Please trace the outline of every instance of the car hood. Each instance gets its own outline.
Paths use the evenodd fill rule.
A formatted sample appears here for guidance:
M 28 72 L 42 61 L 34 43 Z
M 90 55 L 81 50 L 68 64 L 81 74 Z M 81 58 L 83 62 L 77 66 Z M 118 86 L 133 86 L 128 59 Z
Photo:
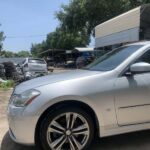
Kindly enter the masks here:
M 25 91 L 31 89 L 41 86 L 54 83 L 58 82 L 63 81 L 79 78 L 83 77 L 90 76 L 100 73 L 102 73 L 97 71 L 81 70 L 74 70 L 72 71 L 68 71 L 61 73 L 54 73 L 46 76 L 33 79 L 22 83 L 17 86 L 16 87 L 14 92 L 19 94 L 20 93 Z

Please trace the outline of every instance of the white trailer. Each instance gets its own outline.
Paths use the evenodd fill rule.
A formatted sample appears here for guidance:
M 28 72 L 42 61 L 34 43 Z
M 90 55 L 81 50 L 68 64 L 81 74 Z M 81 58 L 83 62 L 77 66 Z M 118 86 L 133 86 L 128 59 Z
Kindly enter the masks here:
M 131 10 L 114 18 L 103 23 L 95 27 L 95 38 L 96 44 L 95 42 L 96 48 L 100 48 L 108 46 L 112 46 L 114 45 L 121 44 L 138 41 L 141 40 L 150 40 L 150 4 L 146 4 Z

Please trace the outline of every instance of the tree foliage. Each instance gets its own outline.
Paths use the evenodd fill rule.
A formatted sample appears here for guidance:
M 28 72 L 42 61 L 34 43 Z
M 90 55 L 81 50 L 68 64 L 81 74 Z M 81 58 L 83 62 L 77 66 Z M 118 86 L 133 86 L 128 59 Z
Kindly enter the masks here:
M 64 30 L 77 32 L 82 30 L 85 29 L 87 30 L 87 34 L 90 36 L 92 32 L 94 27 L 99 24 L 114 17 L 131 9 L 140 5 L 148 3 L 150 0 L 105 0 L 74 0 L 70 1 L 69 5 L 62 5 L 61 9 L 58 13 L 57 11 L 56 16 L 60 22 L 61 26 Z
M 61 29 L 63 28 L 57 28 L 56 31 L 53 32 L 48 34 L 46 40 L 41 43 L 37 44 L 32 44 L 31 51 L 31 53 L 35 56 L 39 56 L 37 57 L 41 56 L 40 54 L 44 51 L 49 49 L 53 49 L 56 50 L 54 49 L 66 50 L 70 50 L 77 46 L 86 46 L 89 41 L 89 36 L 86 35 L 86 33 L 76 32 L 67 32 L 63 30 Z
M 8 58 L 15 57 L 27 57 L 31 56 L 30 52 L 28 51 L 21 51 L 17 52 L 7 51 L 2 50 L 4 51 L 1 51 L 1 56 L 4 57 Z
M 31 54 L 36 57 L 40 57 L 41 56 L 41 52 L 45 51 L 45 50 L 49 49 L 49 48 L 44 40 L 42 43 L 34 44 L 32 44 L 31 49 Z
M 16 57 L 30 57 L 31 55 L 29 51 L 26 51 L 22 50 L 24 51 L 20 51 L 16 53 L 15 52 Z
M 41 43 L 37 44 L 33 44 L 31 48 L 31 53 L 37 56 L 40 56 L 40 53 L 48 49 L 72 49 L 75 47 L 80 46 L 85 46 L 89 44 L 91 35 L 95 34 L 94 33 L 93 30 L 95 26 L 118 15 L 138 6 L 150 2 L 150 0 L 70 0 L 69 4 L 67 5 L 63 5 L 62 4 L 60 12 L 56 12 L 56 18 L 59 20 L 60 24 L 58 28 L 54 32 L 50 33 L 47 35 L 47 39 Z
M 88 38 L 87 36 L 79 32 L 66 32 L 60 28 L 57 28 L 56 31 L 47 35 L 47 39 L 46 41 L 47 45 L 51 46 L 52 49 L 72 49 L 76 46 L 86 46 L 86 43 L 87 45 L 89 39 Z
M 4 36 L 4 32 L 1 31 L 0 34 L 0 52 L 2 49 L 3 43 L 2 43 L 5 38 Z M 0 25 L 1 27 L 1 23 Z

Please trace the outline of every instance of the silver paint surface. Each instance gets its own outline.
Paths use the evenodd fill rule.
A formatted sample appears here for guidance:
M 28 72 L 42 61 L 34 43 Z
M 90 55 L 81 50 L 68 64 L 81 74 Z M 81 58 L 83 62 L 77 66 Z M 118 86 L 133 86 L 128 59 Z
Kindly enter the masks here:
M 31 89 L 35 89 L 41 91 L 41 95 L 34 100 L 31 104 L 26 107 L 18 108 L 10 104 L 8 108 L 8 115 L 9 125 L 14 135 L 12 135 L 10 131 L 11 136 L 16 142 L 31 145 L 29 144 L 34 144 L 35 129 L 38 121 L 41 115 L 50 107 L 55 104 L 59 102 L 68 101 L 72 100 L 82 102 L 86 104 L 94 111 L 99 123 L 99 136 L 102 137 L 125 133 L 130 132 L 141 130 L 150 129 L 150 73 L 136 74 L 132 76 L 126 76 L 123 74 L 128 67 L 138 58 L 148 50 L 150 49 L 150 42 L 143 42 L 139 43 L 131 44 L 133 45 L 140 44 L 144 46 L 141 48 L 127 59 L 115 69 L 111 71 L 102 72 L 85 70 L 78 70 L 62 73 L 50 75 L 42 77 L 25 82 L 21 84 L 16 87 L 14 93 L 19 94 L 27 90 Z

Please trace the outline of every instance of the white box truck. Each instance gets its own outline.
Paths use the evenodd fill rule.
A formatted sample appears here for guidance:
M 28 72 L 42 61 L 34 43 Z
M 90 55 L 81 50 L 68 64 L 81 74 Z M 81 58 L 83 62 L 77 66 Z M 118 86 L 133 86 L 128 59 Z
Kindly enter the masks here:
M 127 43 L 132 42 L 143 40 L 150 40 L 150 4 L 146 4 L 131 10 L 114 18 L 103 23 L 95 27 L 95 38 L 96 44 L 95 42 L 96 49 L 101 48 L 101 49 L 107 46 L 115 46 L 115 45 Z

